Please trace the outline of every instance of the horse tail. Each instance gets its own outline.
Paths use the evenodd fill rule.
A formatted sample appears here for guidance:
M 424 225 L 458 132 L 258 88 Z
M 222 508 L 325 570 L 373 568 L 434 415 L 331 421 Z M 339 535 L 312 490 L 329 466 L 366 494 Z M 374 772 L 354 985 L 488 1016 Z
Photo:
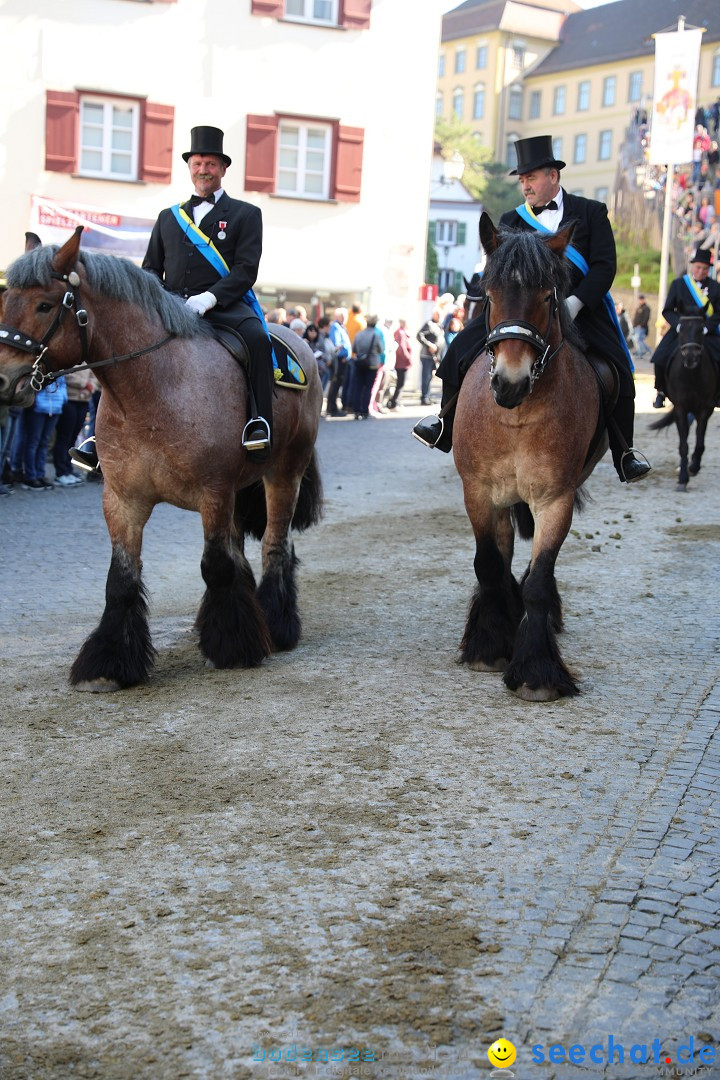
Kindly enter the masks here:
M 659 430 L 669 426 L 675 423 L 675 411 L 674 406 L 669 412 L 660 416 L 660 418 L 649 425 L 649 430 Z
M 520 502 L 511 507 L 511 519 L 514 527 L 519 536 L 523 539 L 531 539 L 534 534 L 534 520 L 528 504 L 524 502 Z
M 323 512 L 323 488 L 315 451 L 313 450 L 312 456 L 301 481 L 297 503 L 292 521 L 292 528 L 298 531 L 302 531 L 319 522 Z
M 290 527 L 297 531 L 302 531 L 317 523 L 322 516 L 323 502 L 322 483 L 314 449 L 311 459 L 301 479 L 297 501 Z M 239 531 L 261 541 L 267 525 L 267 515 L 264 485 L 261 479 L 240 490 L 236 497 L 234 516 L 234 524 Z

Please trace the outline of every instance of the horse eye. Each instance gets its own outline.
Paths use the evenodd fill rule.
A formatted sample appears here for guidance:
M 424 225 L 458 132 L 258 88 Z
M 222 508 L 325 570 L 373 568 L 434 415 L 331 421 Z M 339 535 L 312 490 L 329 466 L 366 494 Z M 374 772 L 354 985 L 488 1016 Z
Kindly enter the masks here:
M 49 313 L 52 309 L 52 305 L 48 302 L 40 302 L 37 306 L 36 311 L 39 313 Z

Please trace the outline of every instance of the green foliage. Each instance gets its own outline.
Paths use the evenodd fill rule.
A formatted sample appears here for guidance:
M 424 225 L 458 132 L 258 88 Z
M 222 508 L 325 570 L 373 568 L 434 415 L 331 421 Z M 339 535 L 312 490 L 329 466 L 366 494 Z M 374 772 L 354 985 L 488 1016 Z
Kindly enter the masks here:
M 620 236 L 616 228 L 617 272 L 613 287 L 617 289 L 631 289 L 631 278 L 634 273 L 635 263 L 639 268 L 639 274 L 642 280 L 641 291 L 647 294 L 657 294 L 659 288 L 661 261 L 660 251 L 652 248 L 638 246 L 629 243 Z
M 425 274 L 425 283 L 430 284 L 437 284 L 439 264 L 436 250 L 428 236 L 427 240 Z
M 473 197 L 483 202 L 484 207 L 496 223 L 501 215 L 519 203 L 517 184 L 507 179 L 507 167 L 504 163 L 493 161 L 491 149 L 482 145 L 469 126 L 462 124 L 454 114 L 451 119 L 437 118 L 435 128 L 435 140 L 440 146 L 442 156 L 447 159 L 456 151 L 463 157 L 465 168 L 462 179 L 463 184 Z

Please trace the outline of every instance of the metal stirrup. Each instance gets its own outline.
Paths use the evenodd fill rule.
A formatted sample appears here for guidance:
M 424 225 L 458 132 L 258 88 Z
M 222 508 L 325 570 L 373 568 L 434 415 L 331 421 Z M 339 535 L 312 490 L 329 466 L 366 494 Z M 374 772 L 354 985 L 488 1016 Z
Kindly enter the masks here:
M 243 430 L 241 442 L 244 448 L 249 450 L 258 449 L 265 449 L 270 445 L 271 439 L 270 425 L 264 417 L 258 416 L 250 419 L 246 424 Z M 251 426 L 259 423 L 263 424 L 267 434 L 261 438 L 256 437 L 246 441 L 246 433 Z

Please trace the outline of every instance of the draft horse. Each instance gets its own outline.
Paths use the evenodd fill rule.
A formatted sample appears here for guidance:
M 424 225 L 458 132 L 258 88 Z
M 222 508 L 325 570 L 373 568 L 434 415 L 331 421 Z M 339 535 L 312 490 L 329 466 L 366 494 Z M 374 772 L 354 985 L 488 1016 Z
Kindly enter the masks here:
M 506 685 L 527 701 L 547 701 L 578 693 L 578 687 L 560 656 L 555 633 L 562 629 L 561 603 L 554 575 L 555 562 L 571 525 L 574 506 L 580 504 L 580 486 L 608 447 L 607 435 L 600 423 L 601 385 L 583 353 L 564 301 L 570 274 L 564 253 L 572 235 L 572 226 L 552 236 L 512 229 L 497 230 L 487 213 L 481 214 L 480 237 L 488 258 L 483 275 L 488 336 L 485 351 L 471 366 L 460 390 L 454 428 L 454 459 L 463 484 L 466 509 L 474 531 L 476 546 L 474 565 L 477 581 L 461 645 L 460 661 L 477 671 L 503 671 Z M 531 560 L 520 585 L 511 570 L 516 527 L 521 536 L 533 539 Z
M 274 650 L 293 648 L 300 636 L 295 577 L 296 558 L 289 528 L 303 529 L 319 520 L 323 495 L 314 451 L 322 400 L 321 383 L 312 351 L 292 331 L 277 331 L 293 345 L 309 377 L 306 391 L 278 390 L 275 401 L 273 450 L 265 464 L 254 463 L 241 445 L 240 434 L 247 415 L 247 380 L 239 365 L 199 319 L 153 277 L 125 259 L 80 252 L 81 227 L 61 248 L 34 246 L 9 267 L 0 334 L 0 400 L 29 406 L 40 386 L 81 362 L 93 369 L 103 388 L 96 423 L 97 446 L 104 477 L 103 509 L 112 545 L 104 613 L 72 665 L 70 681 L 78 690 L 103 691 L 133 686 L 147 677 L 155 655 L 148 628 L 146 595 L 141 575 L 142 532 L 155 504 L 166 502 L 201 514 L 205 534 L 201 571 L 206 587 L 197 618 L 200 648 L 210 667 L 254 667 Z M 243 549 L 246 532 L 262 539 L 262 577 L 258 589 Z
M 677 491 L 686 491 L 690 476 L 699 474 L 705 446 L 705 432 L 720 392 L 720 377 L 716 366 L 703 343 L 708 330 L 703 315 L 682 315 L 679 320 L 677 347 L 669 362 L 666 377 L 666 395 L 673 404 L 673 408 L 649 426 L 656 430 L 676 424 L 679 437 L 680 464 L 677 485 Z M 695 449 L 688 464 L 688 437 L 693 415 L 696 423 Z

